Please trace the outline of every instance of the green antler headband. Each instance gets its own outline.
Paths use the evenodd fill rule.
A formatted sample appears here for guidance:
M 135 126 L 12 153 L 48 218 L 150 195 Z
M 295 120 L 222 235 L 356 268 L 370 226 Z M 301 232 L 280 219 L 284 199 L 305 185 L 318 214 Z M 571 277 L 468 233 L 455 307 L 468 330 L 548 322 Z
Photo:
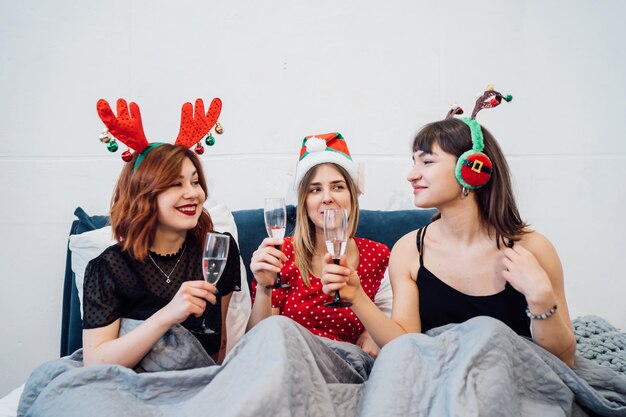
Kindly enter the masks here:
M 481 126 L 475 119 L 476 115 L 483 109 L 496 107 L 501 104 L 502 100 L 509 102 L 513 99 L 511 95 L 504 96 L 489 85 L 484 93 L 477 98 L 472 114 L 470 118 L 463 117 L 459 119 L 467 124 L 470 130 L 472 142 L 472 149 L 465 152 L 458 158 L 455 174 L 458 181 L 465 189 L 476 189 L 485 185 L 489 180 L 492 174 L 493 168 L 493 164 L 487 155 L 482 152 L 484 148 L 484 140 Z M 445 118 L 451 118 L 457 115 L 463 114 L 462 108 L 453 103 Z

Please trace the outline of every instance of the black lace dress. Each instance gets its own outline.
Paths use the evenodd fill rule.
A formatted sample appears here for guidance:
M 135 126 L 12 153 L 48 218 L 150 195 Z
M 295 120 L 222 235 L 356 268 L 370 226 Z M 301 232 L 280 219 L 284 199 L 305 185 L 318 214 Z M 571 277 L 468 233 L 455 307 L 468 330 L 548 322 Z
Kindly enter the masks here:
M 177 254 L 162 256 L 150 251 L 153 262 L 149 257 L 143 262 L 134 259 L 117 244 L 108 248 L 99 256 L 91 261 L 86 268 L 83 291 L 83 329 L 89 329 L 103 327 L 122 317 L 140 320 L 145 320 L 171 301 L 183 282 L 203 279 L 201 264 L 201 245 L 189 234 L 186 242 Z M 209 354 L 213 355 L 219 351 L 221 327 L 221 298 L 233 291 L 239 291 L 241 286 L 239 252 L 235 239 L 231 235 L 228 259 L 223 273 L 217 284 L 219 294 L 216 305 L 208 304 L 205 312 L 207 319 L 206 325 L 217 332 L 213 335 L 194 334 Z M 202 317 L 197 318 L 192 315 L 181 324 L 189 330 L 200 329 Z M 164 274 L 172 271 L 169 284 Z M 161 268 L 162 272 L 156 267 L 155 263 Z

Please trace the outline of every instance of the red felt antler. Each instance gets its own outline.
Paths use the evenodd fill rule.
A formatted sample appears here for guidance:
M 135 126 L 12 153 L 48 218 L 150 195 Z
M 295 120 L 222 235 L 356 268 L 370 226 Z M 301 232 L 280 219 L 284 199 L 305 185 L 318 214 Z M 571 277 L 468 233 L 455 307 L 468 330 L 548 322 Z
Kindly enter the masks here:
M 216 123 L 220 115 L 222 107 L 222 101 L 218 98 L 214 98 L 205 116 L 203 100 L 198 98 L 195 103 L 195 111 L 192 107 L 192 104 L 188 102 L 183 105 L 181 112 L 181 124 L 179 134 L 176 140 L 175 144 L 187 147 L 189 148 L 202 139 L 213 127 Z
M 101 98 L 97 103 L 97 110 L 100 117 L 103 122 L 107 127 L 112 135 L 132 149 L 138 152 L 142 152 L 148 145 L 143 129 L 140 111 L 138 105 L 132 101 L 130 104 L 130 114 L 126 101 L 121 98 L 117 100 L 117 118 L 112 111 L 108 102 Z

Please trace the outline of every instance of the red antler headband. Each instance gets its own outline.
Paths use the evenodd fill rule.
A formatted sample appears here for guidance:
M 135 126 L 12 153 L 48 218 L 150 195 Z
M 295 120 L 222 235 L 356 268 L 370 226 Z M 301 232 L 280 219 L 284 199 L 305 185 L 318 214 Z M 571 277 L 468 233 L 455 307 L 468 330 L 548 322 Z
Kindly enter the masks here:
M 472 148 L 461 155 L 458 159 L 455 172 L 455 175 L 459 183 L 466 189 L 476 189 L 481 187 L 488 182 L 492 174 L 493 166 L 491 161 L 486 154 L 482 152 L 484 148 L 484 140 L 481 127 L 475 119 L 478 112 L 485 108 L 491 108 L 496 107 L 503 101 L 509 102 L 513 99 L 511 95 L 504 96 L 499 92 L 494 90 L 493 86 L 489 85 L 486 90 L 476 101 L 474 109 L 470 118 L 459 118 L 470 127 L 472 143 Z M 462 108 L 453 103 L 445 118 L 450 118 L 464 113 Z
M 129 107 L 125 100 L 120 98 L 117 102 L 117 117 L 113 112 L 108 102 L 103 99 L 98 100 L 97 105 L 98 114 L 106 127 L 100 136 L 100 140 L 107 145 L 108 151 L 115 152 L 118 148 L 117 139 L 139 154 L 135 162 L 135 171 L 142 160 L 153 148 L 163 144 L 159 142 L 150 144 L 147 140 L 144 133 L 139 106 L 132 101 Z M 203 100 L 198 98 L 195 103 L 195 109 L 189 101 L 182 106 L 180 131 L 174 145 L 183 146 L 189 148 L 196 144 L 195 153 L 203 154 L 204 149 L 200 142 L 206 134 L 205 142 L 209 147 L 216 142 L 210 131 L 214 127 L 217 134 L 222 134 L 223 130 L 218 121 L 222 107 L 222 101 L 218 98 L 213 99 L 205 115 Z M 122 155 L 122 159 L 127 162 L 133 157 L 128 149 Z

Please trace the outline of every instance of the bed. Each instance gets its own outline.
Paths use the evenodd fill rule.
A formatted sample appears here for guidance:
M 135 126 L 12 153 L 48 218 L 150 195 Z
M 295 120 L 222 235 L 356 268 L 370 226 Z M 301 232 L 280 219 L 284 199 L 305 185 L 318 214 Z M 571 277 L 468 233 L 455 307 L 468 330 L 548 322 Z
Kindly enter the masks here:
M 64 357 L 73 353 L 82 346 L 81 298 L 82 272 L 86 263 L 113 242 L 110 232 L 107 228 L 108 217 L 100 215 L 90 216 L 78 207 L 74 212 L 77 218 L 71 225 L 64 280 L 63 309 L 61 328 L 60 356 Z M 626 415 L 626 377 L 626 335 L 599 317 L 588 316 L 575 319 L 574 323 L 578 344 L 578 355 L 613 372 L 618 376 L 618 383 L 623 383 L 623 397 L 610 398 L 606 410 L 618 412 L 610 415 Z M 251 275 L 249 265 L 252 253 L 266 235 L 262 209 L 243 210 L 231 212 L 224 206 L 209 208 L 217 230 L 232 233 L 239 242 L 242 266 L 242 279 L 250 284 Z M 432 215 L 431 210 L 375 211 L 362 209 L 357 235 L 384 243 L 390 248 L 405 233 L 428 223 Z M 395 402 L 393 395 L 376 400 L 377 406 L 364 406 L 368 401 L 362 401 L 363 394 L 372 390 L 373 383 L 361 384 L 358 375 L 347 378 L 356 378 L 354 384 L 334 383 L 325 382 L 332 388 L 327 395 L 327 402 L 332 403 L 330 415 L 357 415 L 384 414 L 378 407 L 390 401 Z M 243 335 L 250 309 L 249 286 L 245 286 L 233 299 L 229 313 L 229 343 L 228 350 L 264 349 L 264 345 L 254 346 L 252 342 L 236 345 Z M 22 386 L 0 400 L 0 416 L 15 416 Z M 287 234 L 293 230 L 295 219 L 295 208 L 291 206 L 287 207 L 288 220 Z M 317 341 L 311 341 L 295 330 L 295 337 L 307 346 L 316 345 Z M 594 415 L 589 409 L 578 407 L 573 409 L 580 415 Z M 411 349 L 423 341 L 409 342 Z M 320 414 L 330 413 L 323 407 L 318 410 Z M 286 325 L 279 322 L 268 325 L 278 327 Z M 398 358 L 403 350 L 398 351 L 392 355 Z M 212 379 L 221 375 L 212 375 L 202 377 Z M 348 351 L 348 361 L 355 357 Z M 394 410 L 390 404 L 385 410 Z M 394 362 L 387 354 L 387 361 Z M 368 394 L 370 398 L 375 398 L 375 394 Z M 238 411 L 232 415 L 245 414 Z M 312 354 L 308 359 L 316 360 Z

